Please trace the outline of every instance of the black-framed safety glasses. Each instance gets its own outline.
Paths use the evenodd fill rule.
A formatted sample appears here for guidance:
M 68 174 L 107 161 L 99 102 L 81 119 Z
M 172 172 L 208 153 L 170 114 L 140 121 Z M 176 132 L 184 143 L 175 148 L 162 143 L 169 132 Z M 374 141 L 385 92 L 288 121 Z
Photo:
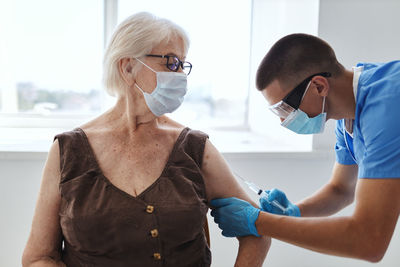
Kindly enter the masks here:
M 292 90 L 279 102 L 269 107 L 270 110 L 281 118 L 285 118 L 292 112 L 298 109 L 301 103 L 307 89 L 308 89 L 311 79 L 316 76 L 331 77 L 331 73 L 327 72 L 321 72 L 312 75 L 308 77 L 304 80 Z
M 171 55 L 160 55 L 148 54 L 145 56 L 152 57 L 167 58 L 166 67 L 170 70 L 176 72 L 180 69 L 178 68 L 181 67 L 182 71 L 187 75 L 189 75 L 191 71 L 192 67 L 192 64 L 189 62 L 185 61 L 181 61 L 177 56 Z

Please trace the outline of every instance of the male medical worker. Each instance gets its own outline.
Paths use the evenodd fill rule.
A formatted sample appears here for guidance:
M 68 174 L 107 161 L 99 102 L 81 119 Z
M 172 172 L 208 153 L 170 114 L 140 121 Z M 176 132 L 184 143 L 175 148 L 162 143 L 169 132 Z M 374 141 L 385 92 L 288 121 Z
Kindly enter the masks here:
M 389 244 L 400 213 L 400 61 L 385 63 L 360 63 L 351 70 L 346 70 L 337 60 L 333 49 L 324 41 L 316 37 L 304 34 L 292 34 L 281 39 L 271 48 L 259 66 L 256 79 L 257 86 L 270 105 L 270 110 L 281 118 L 281 125 L 299 134 L 313 134 L 323 132 L 326 119 L 337 119 L 336 131 L 336 161 L 330 181 L 318 191 L 296 205 L 291 203 L 281 191 L 274 189 L 269 191 L 269 197 L 260 200 L 261 211 L 244 201 L 234 198 L 212 200 L 210 204 L 216 208 L 211 212 L 225 236 L 266 235 L 301 247 L 328 254 L 362 259 L 373 262 L 379 262 L 383 257 Z M 328 217 L 352 203 L 355 198 L 356 204 L 352 216 Z M 272 200 L 278 200 L 287 210 L 282 212 L 271 205 Z M 293 172 L 293 183 L 301 183 L 301 177 L 296 177 Z

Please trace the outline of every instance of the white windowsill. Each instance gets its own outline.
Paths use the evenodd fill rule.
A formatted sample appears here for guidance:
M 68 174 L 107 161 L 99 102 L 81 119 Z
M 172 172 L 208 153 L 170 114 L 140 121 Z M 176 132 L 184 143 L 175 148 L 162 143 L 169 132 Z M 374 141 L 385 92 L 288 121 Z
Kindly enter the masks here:
M 333 157 L 332 150 L 311 151 L 310 145 L 306 144 L 295 149 L 291 146 L 286 146 L 267 137 L 249 131 L 229 130 L 207 130 L 211 141 L 225 157 L 229 159 L 252 158 L 256 159 L 265 158 L 310 158 Z M 46 159 L 48 151 L 56 134 L 66 131 L 66 129 L 56 128 L 0 128 L 0 160 L 42 160 Z

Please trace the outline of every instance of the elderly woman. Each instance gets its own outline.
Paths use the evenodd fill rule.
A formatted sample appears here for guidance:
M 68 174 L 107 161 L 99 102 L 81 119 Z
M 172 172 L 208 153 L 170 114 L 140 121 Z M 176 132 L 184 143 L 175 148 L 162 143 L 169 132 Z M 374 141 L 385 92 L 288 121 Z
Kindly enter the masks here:
M 117 96 L 117 102 L 113 108 L 91 121 L 74 130 L 57 135 L 48 155 L 30 236 L 23 255 L 23 266 L 137 266 L 141 267 L 158 266 L 211 266 L 211 256 L 204 229 L 210 199 L 235 196 L 250 201 L 234 179 L 226 163 L 204 133 L 187 128 L 163 115 L 173 111 L 182 103 L 186 90 L 186 79 L 191 69 L 191 64 L 185 61 L 189 43 L 186 35 L 182 29 L 168 20 L 157 18 L 147 13 L 139 13 L 128 18 L 118 26 L 106 50 L 104 61 L 104 82 L 109 93 Z M 261 266 L 270 244 L 268 238 L 242 237 L 239 241 L 239 249 L 236 261 L 237 266 Z

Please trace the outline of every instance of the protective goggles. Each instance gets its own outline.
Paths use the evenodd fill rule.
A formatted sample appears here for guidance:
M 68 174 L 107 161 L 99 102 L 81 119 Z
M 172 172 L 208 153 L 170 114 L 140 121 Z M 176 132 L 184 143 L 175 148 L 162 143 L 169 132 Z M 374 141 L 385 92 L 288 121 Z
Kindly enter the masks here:
M 289 114 L 298 109 L 301 103 L 304 96 L 310 85 L 311 79 L 316 76 L 331 77 L 331 73 L 327 72 L 320 72 L 322 73 L 317 73 L 310 76 L 304 80 L 286 95 L 282 100 L 275 104 L 270 106 L 269 109 L 275 114 L 281 118 L 286 119 Z

